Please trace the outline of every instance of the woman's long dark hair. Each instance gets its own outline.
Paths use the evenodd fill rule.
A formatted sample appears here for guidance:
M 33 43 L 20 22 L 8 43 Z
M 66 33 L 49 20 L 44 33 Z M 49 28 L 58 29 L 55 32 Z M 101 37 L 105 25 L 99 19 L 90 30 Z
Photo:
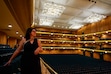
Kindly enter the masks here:
M 33 29 L 36 29 L 34 28 L 28 28 L 25 35 L 26 40 L 30 39 L 30 34 Z

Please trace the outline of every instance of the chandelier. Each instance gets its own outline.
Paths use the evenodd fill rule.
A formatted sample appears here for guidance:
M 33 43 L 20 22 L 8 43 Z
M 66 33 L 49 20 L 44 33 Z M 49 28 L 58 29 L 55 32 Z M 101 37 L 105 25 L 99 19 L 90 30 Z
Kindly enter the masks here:
M 105 18 L 106 18 L 106 16 L 99 14 L 94 13 L 94 14 L 91 15 L 84 20 L 84 22 L 89 23 L 97 22 Z
M 50 26 L 53 24 L 54 20 L 45 18 L 45 20 L 44 18 L 40 19 L 39 24 L 39 25 Z
M 43 15 L 50 16 L 58 17 L 62 14 L 65 9 L 65 7 L 61 5 L 56 4 L 49 2 L 51 3 L 48 2 L 46 3 L 44 3 L 42 13 Z

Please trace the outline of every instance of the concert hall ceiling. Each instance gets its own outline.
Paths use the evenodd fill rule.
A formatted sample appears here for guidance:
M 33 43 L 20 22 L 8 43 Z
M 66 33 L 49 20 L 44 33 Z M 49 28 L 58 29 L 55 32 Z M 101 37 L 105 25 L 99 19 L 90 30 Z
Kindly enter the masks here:
M 36 27 L 45 27 L 58 29 L 62 29 L 73 30 L 73 31 L 77 30 L 86 25 L 90 23 L 92 23 L 100 21 L 103 19 L 104 19 L 111 15 L 111 0 L 0 0 L 0 31 L 2 31 L 6 33 L 8 35 L 14 37 L 18 37 L 18 35 L 24 35 L 25 32 L 27 28 L 31 26 Z M 12 25 L 12 28 L 9 28 L 8 25 Z M 19 32 L 19 34 L 16 34 L 16 32 Z

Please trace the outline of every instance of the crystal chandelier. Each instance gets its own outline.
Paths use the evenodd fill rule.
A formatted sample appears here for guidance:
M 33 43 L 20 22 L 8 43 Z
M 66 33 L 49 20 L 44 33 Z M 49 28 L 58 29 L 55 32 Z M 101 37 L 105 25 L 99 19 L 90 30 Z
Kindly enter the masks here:
M 53 24 L 54 20 L 48 19 L 47 18 L 45 19 L 42 18 L 41 20 L 40 18 L 39 25 L 50 26 Z
M 63 6 L 52 3 L 47 2 L 47 4 L 46 2 L 43 6 L 42 14 L 44 15 L 51 16 L 58 17 L 62 14 L 65 9 L 65 7 Z
M 106 16 L 94 13 L 94 14 L 91 15 L 84 20 L 84 22 L 89 23 L 97 22 L 105 18 L 106 18 Z

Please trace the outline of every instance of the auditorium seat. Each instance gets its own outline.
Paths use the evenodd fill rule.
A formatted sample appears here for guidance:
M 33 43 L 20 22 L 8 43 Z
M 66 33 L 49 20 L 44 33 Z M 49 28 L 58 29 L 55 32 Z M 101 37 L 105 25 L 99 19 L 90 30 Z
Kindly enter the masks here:
M 16 57 L 12 62 L 10 66 L 5 66 L 7 67 L 2 66 L 6 63 L 6 61 L 1 65 L 0 66 L 0 74 L 9 74 L 18 73 L 19 72 L 18 68 L 20 68 L 20 61 L 21 55 L 20 55 Z
M 68 54 L 42 54 L 41 57 L 48 65 L 49 63 L 49 67 L 50 66 L 59 74 L 98 74 L 96 73 L 100 74 L 104 74 L 111 73 L 111 62 L 104 61 L 102 60 L 96 59 L 89 57 L 87 57 L 82 55 Z
M 99 49 L 102 50 L 109 50 L 110 52 L 111 48 L 103 47 Z
M 3 66 L 9 59 L 15 50 L 9 47 L 11 46 L 7 45 L 4 45 L 0 44 L 0 74 L 9 74 L 18 73 L 19 72 L 18 68 L 20 68 L 20 60 L 21 54 L 18 55 L 12 62 L 10 66 L 6 66 L 6 67 Z

